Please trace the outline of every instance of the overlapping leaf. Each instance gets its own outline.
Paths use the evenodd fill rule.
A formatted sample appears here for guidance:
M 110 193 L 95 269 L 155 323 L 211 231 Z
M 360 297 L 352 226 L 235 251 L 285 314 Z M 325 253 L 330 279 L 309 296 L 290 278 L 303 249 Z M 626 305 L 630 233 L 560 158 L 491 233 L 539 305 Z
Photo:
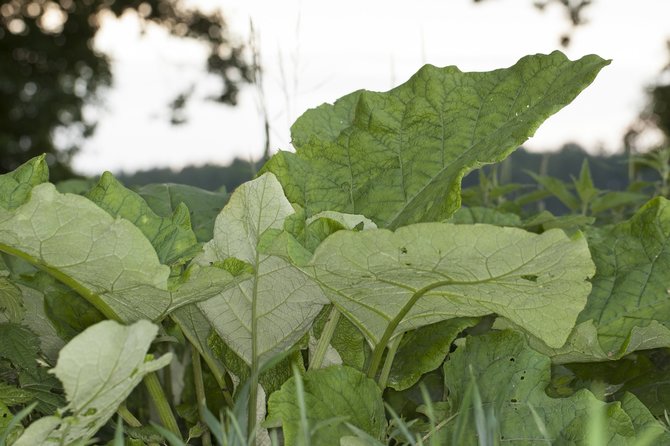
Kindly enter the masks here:
M 33 187 L 26 202 L 12 211 L 0 209 L 0 250 L 22 258 L 44 270 L 76 291 L 92 303 L 109 318 L 127 321 L 158 318 L 175 308 L 190 302 L 207 298 L 231 283 L 231 275 L 219 268 L 194 266 L 172 289 L 168 288 L 169 268 L 160 263 L 154 248 L 142 232 L 128 220 L 113 217 L 84 197 L 58 193 L 52 184 L 46 183 Z
M 53 372 L 63 384 L 69 404 L 59 412 L 66 415 L 45 417 L 30 425 L 17 441 L 14 446 L 51 445 L 70 444 L 76 441 L 87 441 L 110 419 L 118 407 L 147 373 L 160 369 L 170 362 L 172 356 L 168 354 L 156 360 L 146 361 L 145 357 L 150 345 L 158 330 L 157 326 L 145 321 L 139 321 L 128 328 L 113 321 L 103 321 L 89 328 L 76 337 L 61 350 L 58 362 Z
M 650 430 L 655 436 L 655 444 L 668 444 L 670 436 L 638 400 L 628 393 L 620 402 L 607 404 L 600 402 L 589 390 L 581 390 L 567 398 L 549 398 L 544 390 L 550 382 L 551 359 L 528 347 L 521 334 L 510 331 L 504 331 L 468 338 L 464 346 L 458 347 L 444 367 L 445 385 L 448 389 L 452 407 L 458 407 L 465 394 L 468 383 L 475 380 L 485 411 L 492 411 L 498 423 L 499 440 L 519 446 L 541 444 L 585 444 L 590 420 L 594 419 L 593 410 L 604 410 L 607 445 L 633 445 L 638 437 Z M 466 446 L 479 444 L 473 426 L 469 438 L 463 438 L 459 444 Z M 447 429 L 447 436 L 455 427 L 453 422 Z
M 284 195 L 281 186 L 272 174 L 266 174 L 239 187 L 216 220 L 213 240 L 205 245 L 203 254 L 194 260 L 203 265 L 211 264 L 238 265 L 243 261 L 253 273 L 250 278 L 208 300 L 198 304 L 205 316 L 230 348 L 248 364 L 266 359 L 292 345 L 303 336 L 322 307 L 327 301 L 318 285 L 299 269 L 283 258 L 259 252 L 258 247 L 265 231 L 282 230 L 285 219 L 295 211 Z
M 0 208 L 8 210 L 15 209 L 26 201 L 32 188 L 37 185 L 48 181 L 48 169 L 44 154 L 25 163 L 12 172 L 0 176 Z
M 311 444 L 327 446 L 340 446 L 340 437 L 351 434 L 351 430 L 343 423 L 345 421 L 359 428 L 375 438 L 381 438 L 385 427 L 384 408 L 380 390 L 373 380 L 367 378 L 360 371 L 344 366 L 335 366 L 327 368 L 309 371 L 303 377 L 304 394 L 298 397 L 295 378 L 288 380 L 280 390 L 271 395 L 268 402 L 269 411 L 268 420 L 281 420 L 286 444 L 296 445 L 309 444 L 304 441 L 306 437 L 310 438 Z M 308 432 L 301 432 L 300 407 L 297 399 L 303 397 L 308 425 Z
M 592 281 L 593 288 L 584 311 L 579 315 L 577 326 L 564 347 L 554 350 L 548 349 L 536 340 L 530 340 L 532 346 L 554 357 L 554 361 L 559 363 L 618 359 L 631 352 L 638 350 L 670 346 L 670 247 L 670 201 L 659 197 L 646 204 L 630 220 L 609 228 L 600 229 L 592 228 L 587 233 L 590 247 L 597 271 Z
M 463 73 L 455 67 L 437 68 L 428 64 L 404 84 L 386 93 L 359 91 L 343 97 L 332 105 L 326 104 L 305 113 L 292 127 L 292 141 L 297 153 L 280 152 L 269 161 L 263 170 L 275 173 L 282 184 L 289 200 L 304 207 L 308 216 L 327 210 L 366 215 L 382 227 L 396 228 L 413 222 L 441 220 L 450 216 L 460 205 L 460 182 L 465 173 L 484 164 L 502 160 L 526 140 L 545 119 L 573 100 L 608 62 L 596 56 L 588 56 L 573 62 L 558 51 L 548 55 L 526 56 L 510 68 L 480 73 Z
M 168 265 L 189 260 L 199 252 L 200 247 L 192 230 L 188 208 L 182 203 L 177 205 L 173 213 L 168 217 L 159 217 L 139 195 L 127 189 L 112 176 L 109 172 L 105 172 L 95 186 L 88 192 L 87 197 L 96 204 L 113 216 L 118 216 L 128 220 L 138 227 L 154 247 L 158 256 L 160 263 Z
M 172 216 L 182 203 L 189 208 L 192 227 L 198 241 L 206 242 L 212 239 L 214 222 L 216 217 L 226 203 L 229 197 L 227 193 L 222 191 L 213 192 L 191 186 L 178 184 L 153 184 L 139 187 L 137 191 L 156 214 L 165 217 Z
M 506 316 L 548 344 L 557 347 L 563 345 L 586 301 L 591 286 L 586 280 L 595 272 L 584 237 L 579 233 L 570 238 L 558 229 L 536 235 L 519 229 L 480 225 L 469 226 L 438 223 L 421 223 L 401 228 L 394 232 L 385 229 L 357 232 L 339 231 L 320 244 L 308 268 L 341 312 L 354 322 L 373 344 L 377 344 L 389 328 L 396 334 L 435 322 L 460 316 L 478 316 L 494 313 Z

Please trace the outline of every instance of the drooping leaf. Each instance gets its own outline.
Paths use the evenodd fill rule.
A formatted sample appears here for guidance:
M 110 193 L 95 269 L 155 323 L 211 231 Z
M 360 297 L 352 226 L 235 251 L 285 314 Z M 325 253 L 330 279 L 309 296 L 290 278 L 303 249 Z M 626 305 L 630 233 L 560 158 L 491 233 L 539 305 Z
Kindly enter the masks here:
M 152 341 L 158 331 L 158 327 L 146 321 L 139 321 L 131 326 L 123 326 L 113 321 L 103 321 L 87 329 L 67 344 L 60 352 L 58 363 L 53 372 L 63 384 L 69 404 L 58 412 L 63 415 L 45 417 L 30 425 L 14 446 L 31 446 L 35 444 L 50 446 L 88 440 L 107 422 L 130 393 L 146 374 L 162 368 L 170 362 L 172 354 L 167 354 L 156 360 L 146 360 L 146 354 Z
M 670 346 L 670 274 L 670 201 L 659 196 L 646 204 L 629 220 L 609 228 L 591 228 L 587 234 L 591 251 L 597 270 L 592 280 L 593 288 L 585 308 L 580 314 L 575 328 L 564 347 L 557 349 L 548 349 L 535 339 L 528 340 L 533 347 L 552 356 L 556 363 L 595 361 L 618 359 L 633 351 Z
M 577 363 L 567 364 L 554 368 L 552 375 L 552 383 L 556 382 L 558 391 L 569 391 L 570 389 L 587 387 L 594 382 L 605 383 L 611 394 L 616 398 L 621 398 L 626 393 L 633 393 L 655 417 L 662 419 L 665 411 L 670 405 L 670 353 L 665 348 L 635 352 L 619 360 L 594 363 Z
M 398 391 L 405 390 L 417 383 L 423 374 L 436 369 L 441 365 L 449 351 L 451 345 L 459 333 L 469 327 L 475 326 L 480 319 L 474 318 L 455 318 L 422 327 L 404 334 L 393 361 L 388 381 L 388 386 Z
M 338 358 L 341 364 L 361 370 L 363 369 L 366 359 L 370 352 L 369 347 L 365 338 L 359 329 L 348 319 L 344 317 L 339 317 L 336 327 L 330 342 L 330 345 L 337 353 Z M 313 327 L 313 333 L 316 339 L 321 337 L 323 328 L 331 312 L 331 306 L 327 306 L 325 311 L 315 320 Z
M 259 382 L 266 394 L 270 394 L 280 388 L 282 384 L 288 380 L 293 374 L 292 367 L 297 367 L 300 371 L 304 371 L 303 359 L 299 348 L 297 348 L 270 368 L 260 373 L 259 378 Z M 214 332 L 208 338 L 208 346 L 213 351 L 215 356 L 240 383 L 246 383 L 252 373 L 249 365 L 224 343 L 222 339 Z
M 359 232 L 341 231 L 332 235 L 319 246 L 310 265 L 306 268 L 327 291 L 329 299 L 363 332 L 374 346 L 385 336 L 389 337 L 425 325 L 460 316 L 480 316 L 495 313 L 508 317 L 547 343 L 558 347 L 563 345 L 586 301 L 591 285 L 585 280 L 593 274 L 594 268 L 584 237 L 577 233 L 570 239 L 562 231 L 554 230 L 537 235 L 519 229 L 481 225 L 468 226 L 437 223 L 422 223 L 399 228 L 395 233 L 384 229 Z
M 19 257 L 44 270 L 83 296 L 108 318 L 126 321 L 160 318 L 171 310 L 187 303 L 207 298 L 231 284 L 231 275 L 218 267 L 191 267 L 174 287 L 168 288 L 169 267 L 161 264 L 152 245 L 137 227 L 123 219 L 116 219 L 84 197 L 58 193 L 52 185 L 47 183 L 34 187 L 29 201 L 12 212 L 0 210 L 0 250 Z
M 180 328 L 184 335 L 197 350 L 212 372 L 219 383 L 223 383 L 226 371 L 224 365 L 218 360 L 213 352 L 208 345 L 208 339 L 213 329 L 210 323 L 196 304 L 192 304 L 180 308 L 171 313 L 171 317 Z
M 261 170 L 273 172 L 282 184 L 289 200 L 304 207 L 308 216 L 327 210 L 366 215 L 381 227 L 395 228 L 414 222 L 444 220 L 460 207 L 460 182 L 465 173 L 481 165 L 502 160 L 525 141 L 545 119 L 573 100 L 608 62 L 596 56 L 587 56 L 573 63 L 558 51 L 548 55 L 526 56 L 510 68 L 480 73 L 463 73 L 455 67 L 437 68 L 428 64 L 404 84 L 386 93 L 359 91 L 343 97 L 332 105 L 326 104 L 305 113 L 292 127 L 292 141 L 297 153 L 279 152 Z
M 144 199 L 155 213 L 163 217 L 170 217 L 177 209 L 181 203 L 185 204 L 190 211 L 190 218 L 193 230 L 199 242 L 206 242 L 212 239 L 215 219 L 228 200 L 229 196 L 225 191 L 213 192 L 187 185 L 171 184 L 153 184 L 140 187 L 136 190 Z
M 0 175 L 0 208 L 7 210 L 11 210 L 15 209 L 24 203 L 28 198 L 33 187 L 40 184 L 48 181 L 48 168 L 45 159 L 45 154 L 28 161 L 12 172 L 6 174 Z
M 544 392 L 550 380 L 550 358 L 539 353 L 528 347 L 521 334 L 510 331 L 503 331 L 467 338 L 466 344 L 456 349 L 444 366 L 445 385 L 449 390 L 449 396 L 452 407 L 458 407 L 472 375 L 478 388 L 483 406 L 492 410 L 499 424 L 500 442 L 508 441 L 518 446 L 544 444 L 548 434 L 551 444 L 586 444 L 586 434 L 595 409 L 604 411 L 607 445 L 633 445 L 637 437 L 648 429 L 653 429 L 657 437 L 654 444 L 666 444 L 670 438 L 663 428 L 634 396 L 628 394 L 623 401 L 606 404 L 597 400 L 591 392 L 584 389 L 567 398 L 551 398 Z M 460 443 L 465 446 L 478 444 L 474 426 L 470 426 L 471 435 Z M 447 428 L 446 435 L 456 426 L 452 423 Z M 544 426 L 544 435 L 540 429 L 540 425 Z
M 386 424 L 381 391 L 374 381 L 355 369 L 344 366 L 334 366 L 323 369 L 309 370 L 303 377 L 304 399 L 309 428 L 313 429 L 319 423 L 323 424 L 319 429 L 314 429 L 311 438 L 311 444 L 326 446 L 339 446 L 341 437 L 351 435 L 351 430 L 342 422 L 345 421 L 361 429 L 377 439 L 381 439 Z M 300 421 L 300 412 L 295 378 L 291 378 L 276 392 L 271 395 L 268 402 L 268 420 L 281 420 L 286 444 L 298 445 L 302 444 Z M 332 424 L 324 424 L 331 420 Z
M 50 364 L 55 364 L 58 353 L 65 344 L 64 340 L 58 336 L 57 330 L 54 324 L 49 318 L 46 313 L 44 292 L 30 287 L 23 284 L 18 284 L 22 294 L 22 301 L 26 311 L 23 319 L 21 323 L 31 331 L 37 335 L 42 353 Z
M 170 217 L 158 217 L 142 197 L 126 188 L 119 182 L 109 172 L 105 172 L 95 187 L 88 192 L 87 197 L 96 204 L 113 216 L 125 218 L 138 227 L 153 246 L 162 264 L 171 265 L 175 263 L 181 263 L 192 258 L 201 250 L 191 226 L 189 211 L 184 204 L 178 205 Z
M 302 271 L 283 258 L 259 252 L 258 247 L 265 231 L 282 230 L 285 219 L 293 213 L 293 208 L 284 196 L 281 186 L 272 174 L 266 174 L 239 187 L 234 193 L 216 221 L 213 240 L 205 245 L 203 253 L 194 260 L 201 264 L 218 263 L 232 257 L 247 263 L 253 268 L 254 273 L 249 279 L 239 282 L 235 288 L 225 290 L 214 297 L 198 304 L 203 313 L 227 345 L 249 365 L 258 361 L 258 364 L 293 345 L 305 334 L 314 318 L 327 301 L 318 285 Z

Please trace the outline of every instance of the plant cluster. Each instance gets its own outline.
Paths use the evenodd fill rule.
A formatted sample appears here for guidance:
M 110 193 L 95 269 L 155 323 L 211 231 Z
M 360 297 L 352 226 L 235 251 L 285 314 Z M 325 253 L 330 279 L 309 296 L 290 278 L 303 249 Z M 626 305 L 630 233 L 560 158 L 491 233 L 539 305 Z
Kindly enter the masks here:
M 85 182 L 49 183 L 44 157 L 37 157 L 0 179 L 0 445 L 83 445 L 94 441 L 117 445 L 191 444 L 398 445 L 670 444 L 670 436 L 662 422 L 667 400 L 669 330 L 670 203 L 662 196 L 651 197 L 644 188 L 614 194 L 594 188 L 586 164 L 571 186 L 536 174 L 541 189 L 527 193 L 483 173 L 478 187 L 461 192 L 461 178 L 469 171 L 504 159 L 530 136 L 545 119 L 573 100 L 609 62 L 595 55 L 572 61 L 559 52 L 525 57 L 510 68 L 478 73 L 425 66 L 406 83 L 386 93 L 358 91 L 307 112 L 291 127 L 295 152 L 278 152 L 255 177 L 229 195 L 166 183 L 129 190 L 107 172 L 92 188 Z M 536 209 L 537 200 L 553 194 L 575 213 L 560 217 Z

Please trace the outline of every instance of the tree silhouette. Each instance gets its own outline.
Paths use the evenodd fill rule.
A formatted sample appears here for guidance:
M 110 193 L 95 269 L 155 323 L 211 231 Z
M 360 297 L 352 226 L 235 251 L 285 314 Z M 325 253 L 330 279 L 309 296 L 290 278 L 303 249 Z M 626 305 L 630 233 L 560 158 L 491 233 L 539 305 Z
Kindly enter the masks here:
M 240 83 L 250 80 L 251 70 L 242 53 L 243 47 L 232 42 L 228 34 L 225 21 L 220 13 L 206 14 L 196 10 L 184 9 L 179 0 L 11 0 L 2 2 L 0 12 L 0 173 L 10 171 L 29 158 L 47 151 L 53 179 L 70 177 L 69 161 L 78 148 L 78 140 L 91 135 L 95 128 L 95 122 L 83 112 L 83 105 L 99 102 L 101 88 L 112 83 L 109 58 L 93 49 L 93 40 L 100 27 L 101 14 L 110 13 L 119 16 L 128 10 L 133 11 L 146 23 L 153 23 L 166 28 L 173 36 L 198 40 L 209 46 L 208 70 L 221 78 L 221 91 L 215 99 L 221 103 L 235 104 Z M 184 92 L 171 104 L 176 111 L 183 106 L 188 94 Z M 56 150 L 56 140 L 70 141 L 62 150 Z

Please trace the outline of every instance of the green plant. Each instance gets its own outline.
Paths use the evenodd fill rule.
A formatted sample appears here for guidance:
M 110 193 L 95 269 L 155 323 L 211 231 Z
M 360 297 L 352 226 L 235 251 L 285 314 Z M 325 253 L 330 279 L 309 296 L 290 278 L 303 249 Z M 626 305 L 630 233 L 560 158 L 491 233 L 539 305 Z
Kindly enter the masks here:
M 281 152 L 268 161 L 255 179 L 239 186 L 220 210 L 220 196 L 190 188 L 158 186 L 131 191 L 107 174 L 81 195 L 63 193 L 49 181 L 43 156 L 0 178 L 0 408 L 10 422 L 0 426 L 14 444 L 84 444 L 93 438 L 130 444 L 272 444 L 282 440 L 288 445 L 497 444 L 511 439 L 517 444 L 562 441 L 583 444 L 589 433 L 588 416 L 593 407 L 604 412 L 605 437 L 610 444 L 632 444 L 644 434 L 667 443 L 670 438 L 657 419 L 659 405 L 644 406 L 645 391 L 597 397 L 582 383 L 612 380 L 606 372 L 588 378 L 571 363 L 611 364 L 639 351 L 670 347 L 666 302 L 670 207 L 663 197 L 650 201 L 628 220 L 612 226 L 558 223 L 545 219 L 523 222 L 520 216 L 489 209 L 463 214 L 460 181 L 464 174 L 482 165 L 503 160 L 549 116 L 571 101 L 608 62 L 594 55 L 572 62 L 559 52 L 525 57 L 512 67 L 485 73 L 464 73 L 455 68 L 424 67 L 406 83 L 386 93 L 359 91 L 305 113 L 291 128 L 296 153 Z M 578 212 L 592 210 L 596 194 L 585 167 L 575 185 L 583 203 Z M 567 369 L 565 381 L 552 380 L 552 366 Z M 39 402 L 29 418 L 19 410 L 32 400 Z M 117 412 L 124 425 L 110 421 Z

